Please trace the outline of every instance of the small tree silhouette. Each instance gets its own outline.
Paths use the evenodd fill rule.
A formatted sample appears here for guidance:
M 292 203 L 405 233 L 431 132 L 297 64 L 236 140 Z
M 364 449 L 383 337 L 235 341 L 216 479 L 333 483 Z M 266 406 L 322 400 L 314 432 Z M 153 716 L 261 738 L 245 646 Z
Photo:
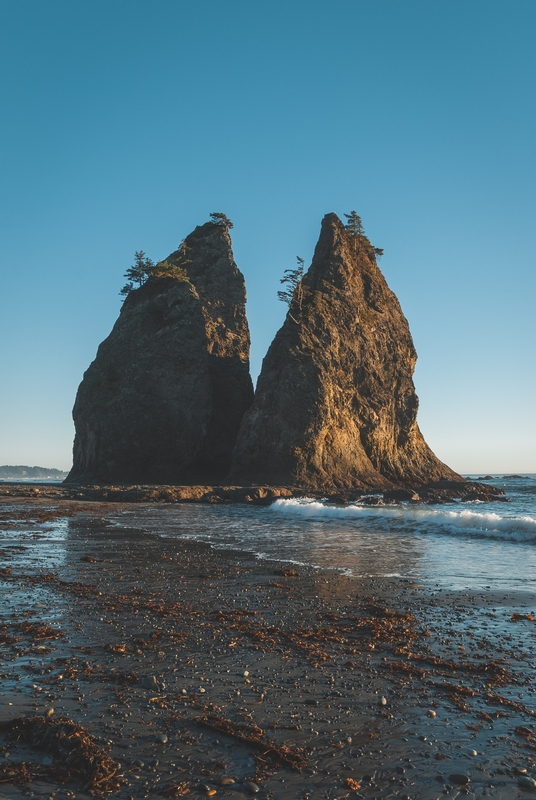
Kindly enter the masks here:
M 345 228 L 351 236 L 356 237 L 365 235 L 364 229 L 361 218 L 356 211 L 351 211 L 350 214 L 343 214 L 347 219 L 347 223 L 345 224 Z
M 135 251 L 135 263 L 125 272 L 124 277 L 128 278 L 127 282 L 120 292 L 121 295 L 127 295 L 136 288 L 138 288 L 144 284 L 152 273 L 155 267 L 154 263 L 150 258 L 146 257 L 144 251 Z
M 280 282 L 286 288 L 277 292 L 278 299 L 287 304 L 290 310 L 294 301 L 301 313 L 303 301 L 303 288 L 302 281 L 304 270 L 304 259 L 297 256 L 297 267 L 294 269 L 288 269 L 284 271 L 284 275 Z M 297 322 L 293 315 L 289 311 L 289 315 L 293 321 Z
M 145 256 L 144 250 L 135 252 L 135 263 L 126 271 L 124 275 L 128 280 L 124 287 L 121 289 L 120 294 L 126 297 L 133 291 L 145 284 L 150 277 L 160 278 L 163 277 L 171 277 L 181 280 L 188 281 L 188 276 L 185 266 L 192 261 L 187 259 L 187 247 L 183 241 L 179 248 L 179 263 L 172 263 L 165 260 L 155 264 L 152 260 Z
M 355 254 L 358 243 L 361 237 L 365 236 L 364 228 L 360 217 L 356 211 L 351 211 L 350 214 L 343 214 L 347 218 L 347 222 L 345 225 L 345 229 L 350 237 L 352 242 L 352 248 Z
M 223 213 L 215 212 L 210 214 L 211 221 L 215 224 L 219 225 L 227 230 L 232 229 L 234 226 L 230 219 Z

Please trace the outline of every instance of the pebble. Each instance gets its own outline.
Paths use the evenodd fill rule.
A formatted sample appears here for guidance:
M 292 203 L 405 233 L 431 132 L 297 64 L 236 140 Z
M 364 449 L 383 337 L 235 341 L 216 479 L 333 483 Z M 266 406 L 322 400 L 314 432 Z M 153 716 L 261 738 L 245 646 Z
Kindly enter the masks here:
M 156 690 L 160 689 L 160 685 L 158 681 L 155 676 L 146 676 L 142 679 L 141 684 L 143 688 L 152 690 Z
M 427 711 L 427 716 L 431 718 L 435 718 L 436 716 L 436 712 L 433 710 L 431 709 Z
M 250 674 L 248 670 L 245 670 L 243 673 L 243 677 L 247 678 L 248 676 L 249 678 L 249 674 Z
M 525 775 L 523 775 L 518 778 L 518 785 L 523 788 L 534 789 L 536 788 L 536 781 L 530 777 Z
M 387 704 L 387 700 L 383 695 L 380 700 L 380 705 L 382 706 L 386 706 Z
M 449 775 L 449 781 L 457 785 L 463 786 L 467 785 L 470 781 L 469 777 L 463 774 L 459 773 L 454 773 Z
M 259 792 L 259 786 L 253 782 L 251 781 L 245 781 L 243 785 L 250 793 L 255 794 Z
M 164 744 L 168 743 L 168 738 L 167 734 L 159 734 L 155 737 L 155 741 L 160 744 Z
M 223 786 L 226 786 L 234 784 L 236 782 L 235 779 L 229 776 L 222 776 L 220 780 L 220 784 Z
M 53 708 L 51 708 L 46 711 L 45 716 L 46 718 L 50 718 L 55 713 L 55 709 Z
M 468 754 L 468 756 L 474 757 L 478 755 L 478 752 L 475 750 L 469 750 L 467 754 Z

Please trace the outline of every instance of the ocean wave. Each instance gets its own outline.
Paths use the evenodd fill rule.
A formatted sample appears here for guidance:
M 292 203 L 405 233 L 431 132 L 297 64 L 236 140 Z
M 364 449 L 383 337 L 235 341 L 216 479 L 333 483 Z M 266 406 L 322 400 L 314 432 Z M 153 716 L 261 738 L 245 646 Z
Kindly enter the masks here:
M 505 516 L 492 512 L 481 513 L 468 509 L 456 510 L 433 509 L 426 507 L 391 506 L 377 507 L 362 506 L 355 504 L 344 506 L 334 506 L 320 501 L 307 498 L 278 499 L 270 507 L 272 512 L 300 518 L 308 518 L 320 521 L 337 520 L 362 523 L 363 527 L 384 528 L 389 524 L 389 530 L 393 532 L 393 525 L 401 532 L 440 533 L 454 535 L 464 534 L 524 543 L 536 542 L 536 519 L 530 516 Z

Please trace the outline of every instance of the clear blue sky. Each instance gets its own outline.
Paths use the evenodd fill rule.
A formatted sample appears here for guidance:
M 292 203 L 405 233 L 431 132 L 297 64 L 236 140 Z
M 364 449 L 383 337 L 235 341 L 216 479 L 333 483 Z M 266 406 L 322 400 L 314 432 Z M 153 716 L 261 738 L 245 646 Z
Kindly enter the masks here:
M 410 323 L 419 357 L 415 380 L 421 403 L 419 421 L 430 446 L 452 467 L 463 472 L 536 471 L 536 280 L 535 276 L 536 4 L 533 0 L 282 0 L 264 2 L 201 0 L 0 0 L 1 327 L 0 462 L 69 468 L 73 433 L 71 410 L 79 380 L 118 316 L 123 275 L 138 248 L 160 260 L 213 211 L 224 211 L 234 222 L 233 238 L 236 260 L 246 277 L 254 376 L 286 310 L 276 298 L 280 275 L 301 255 L 309 264 L 324 212 L 357 210 L 373 243 L 386 249 L 381 266 Z

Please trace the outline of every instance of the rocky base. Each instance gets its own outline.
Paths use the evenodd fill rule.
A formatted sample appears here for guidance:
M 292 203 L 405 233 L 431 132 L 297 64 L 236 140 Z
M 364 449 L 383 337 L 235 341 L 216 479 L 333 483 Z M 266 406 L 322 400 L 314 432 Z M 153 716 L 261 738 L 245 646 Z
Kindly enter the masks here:
M 169 485 L 63 485 L 16 483 L 0 483 L 0 497 L 95 501 L 116 502 L 172 503 L 191 502 L 216 504 L 225 503 L 246 503 L 267 505 L 280 498 L 304 497 L 324 498 L 333 503 L 342 504 L 358 501 L 368 505 L 398 504 L 404 502 L 428 504 L 462 501 L 509 502 L 502 489 L 472 481 L 444 481 L 424 485 L 415 490 L 408 488 L 389 489 L 379 494 L 370 495 L 366 491 L 326 495 L 326 493 L 310 491 L 299 487 L 251 485 L 247 486 L 228 485 L 224 486 L 194 485 L 173 486 Z

